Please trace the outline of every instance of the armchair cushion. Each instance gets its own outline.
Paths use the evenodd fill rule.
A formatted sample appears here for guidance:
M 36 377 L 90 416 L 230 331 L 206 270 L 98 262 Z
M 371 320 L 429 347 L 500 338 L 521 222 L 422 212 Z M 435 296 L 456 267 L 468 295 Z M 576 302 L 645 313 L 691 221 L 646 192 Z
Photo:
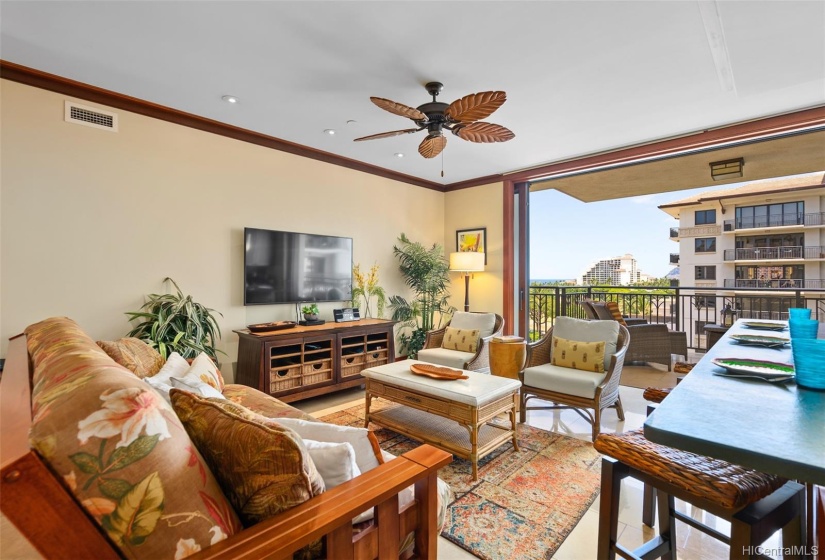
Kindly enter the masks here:
M 482 313 L 460 312 L 455 312 L 450 321 L 449 326 L 457 329 L 472 330 L 478 330 L 480 338 L 488 337 L 494 333 L 495 327 L 496 317 L 494 313 Z
M 589 321 L 563 316 L 556 318 L 552 333 L 553 338 L 559 337 L 569 340 L 585 342 L 605 341 L 604 368 L 605 372 L 609 369 L 612 356 L 616 353 L 620 324 L 613 320 L 601 320 Z
M 591 399 L 595 397 L 595 390 L 607 374 L 584 371 L 548 364 L 525 368 L 524 373 L 523 384 L 527 387 L 533 387 L 550 391 Z
M 466 362 L 475 356 L 475 352 L 466 352 L 455 350 L 451 350 L 443 348 L 420 349 L 417 355 L 418 360 L 433 364 L 459 369 L 463 369 Z
M 591 342 L 584 342 L 568 340 L 563 338 L 554 336 L 552 343 L 552 354 L 551 363 L 557 366 L 598 373 L 604 373 L 605 370 L 604 365 L 605 341 Z
M 444 337 L 442 341 L 442 348 L 452 350 L 456 350 L 464 352 L 469 352 L 474 354 L 477 350 L 480 333 L 477 329 L 472 330 L 455 328 L 447 326 Z

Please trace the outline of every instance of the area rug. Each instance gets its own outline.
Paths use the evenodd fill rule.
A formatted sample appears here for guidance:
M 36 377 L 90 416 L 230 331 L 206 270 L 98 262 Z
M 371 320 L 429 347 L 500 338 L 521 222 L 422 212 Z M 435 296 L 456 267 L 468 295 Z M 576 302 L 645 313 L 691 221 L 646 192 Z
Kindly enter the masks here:
M 458 458 L 438 473 L 452 488 L 457 498 L 449 505 L 443 536 L 479 558 L 490 560 L 544 559 L 552 556 L 588 509 L 599 493 L 600 475 L 600 456 L 591 443 L 520 424 L 519 429 L 519 451 L 515 452 L 510 442 L 479 461 L 479 478 L 472 482 L 471 462 Z M 420 444 L 388 429 L 376 429 L 376 435 L 383 449 L 398 456 Z M 364 408 L 362 404 L 319 418 L 324 421 L 340 425 L 364 426 Z M 374 410 L 394 405 L 380 401 L 372 401 Z
M 668 372 L 665 366 L 661 366 L 661 370 L 655 367 L 649 366 L 641 366 L 625 365 L 622 371 L 620 385 L 630 387 L 644 389 L 648 387 L 662 388 L 675 387 L 677 378 L 681 376 L 676 374 L 672 371 Z

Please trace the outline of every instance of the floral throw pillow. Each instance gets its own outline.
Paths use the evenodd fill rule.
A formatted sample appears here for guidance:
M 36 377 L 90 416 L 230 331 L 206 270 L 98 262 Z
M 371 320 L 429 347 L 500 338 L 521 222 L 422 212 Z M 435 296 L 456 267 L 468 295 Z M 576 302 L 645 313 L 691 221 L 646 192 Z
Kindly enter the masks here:
M 128 337 L 114 341 L 97 341 L 97 345 L 101 347 L 114 361 L 130 370 L 140 378 L 155 375 L 164 364 L 165 360 L 156 350 L 140 339 Z
M 69 318 L 52 318 L 30 326 L 26 330 L 28 348 L 33 368 L 31 445 L 63 479 L 78 501 L 118 547 L 126 559 L 180 559 L 241 531 L 241 524 L 207 465 L 189 438 L 171 407 L 149 386 L 115 362 Z

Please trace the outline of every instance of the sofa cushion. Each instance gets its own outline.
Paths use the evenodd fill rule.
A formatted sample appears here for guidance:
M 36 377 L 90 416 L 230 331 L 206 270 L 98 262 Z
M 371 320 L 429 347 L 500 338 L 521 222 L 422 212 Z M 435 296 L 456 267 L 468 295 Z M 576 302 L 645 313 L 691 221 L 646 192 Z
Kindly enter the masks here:
M 417 355 L 417 359 L 425 362 L 454 368 L 463 369 L 466 362 L 475 356 L 475 352 L 464 352 L 455 350 L 451 350 L 443 348 L 420 349 Z
M 551 362 L 553 365 L 598 373 L 604 373 L 604 363 L 605 341 L 591 342 L 572 341 L 557 336 L 553 336 L 552 341 L 552 347 Z
M 488 337 L 494 333 L 496 318 L 494 313 L 489 313 L 455 312 L 452 317 L 449 326 L 460 329 L 477 330 L 480 332 L 480 337 Z
M 442 348 L 450 350 L 456 350 L 475 354 L 477 351 L 480 331 L 476 329 L 471 330 L 467 329 L 460 329 L 451 327 L 447 327 L 442 341 Z
M 324 486 L 329 490 L 362 474 L 357 464 L 355 451 L 352 445 L 347 442 L 338 443 L 317 441 L 309 439 L 302 439 L 317 469 L 324 481 Z
M 153 348 L 143 341 L 137 338 L 128 337 L 113 341 L 99 341 L 95 343 L 107 353 L 114 361 L 130 370 L 140 378 L 156 374 L 164 364 L 164 358 Z
M 172 403 L 187 432 L 212 469 L 230 501 L 235 507 L 245 526 L 250 526 L 300 504 L 325 491 L 324 483 L 300 437 L 291 430 L 226 399 L 205 399 L 185 391 L 174 389 L 170 392 Z
M 523 384 L 528 387 L 533 387 L 585 398 L 594 398 L 596 388 L 602 381 L 607 374 L 584 371 L 547 364 L 525 368 Z
M 195 547 L 204 548 L 241 530 L 240 523 L 207 465 L 192 443 L 171 407 L 134 374 L 115 362 L 69 318 L 52 318 L 30 326 L 25 330 L 33 371 L 31 445 L 64 480 L 81 505 L 120 549 L 124 557 L 134 559 L 158 558 L 172 560 L 179 543 L 185 541 Z
M 620 326 L 615 320 L 599 320 L 589 321 L 563 316 L 556 318 L 552 333 L 553 338 L 557 336 L 569 340 L 589 342 L 605 341 L 604 367 L 605 371 L 609 369 L 612 357 L 616 353 Z

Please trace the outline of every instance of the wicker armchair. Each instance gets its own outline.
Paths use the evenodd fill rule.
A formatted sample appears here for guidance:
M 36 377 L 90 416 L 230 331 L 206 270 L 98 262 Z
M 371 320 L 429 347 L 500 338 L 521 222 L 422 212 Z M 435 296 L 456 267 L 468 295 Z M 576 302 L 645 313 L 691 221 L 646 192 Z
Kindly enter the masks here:
M 520 395 L 520 422 L 525 423 L 527 410 L 554 409 L 573 409 L 592 425 L 592 436 L 594 440 L 600 432 L 601 414 L 605 408 L 615 408 L 619 419 L 624 421 L 624 414 L 619 393 L 619 386 L 623 365 L 628 348 L 628 344 L 631 338 L 626 327 L 619 325 L 618 338 L 615 352 L 610 359 L 606 372 L 600 380 L 593 378 L 596 385 L 591 395 L 586 388 L 577 395 L 550 389 L 547 385 L 553 385 L 553 372 L 546 372 L 541 369 L 532 369 L 550 364 L 552 355 L 552 338 L 555 327 L 551 329 L 538 341 L 528 345 L 528 353 L 524 370 L 519 374 L 523 384 Z M 531 385 L 536 374 L 541 375 L 549 374 L 544 388 Z M 552 402 L 553 406 L 527 406 L 527 402 L 534 398 Z M 594 374 L 570 369 L 575 375 L 571 378 L 583 381 Z M 569 370 L 554 366 L 557 370 Z M 589 396 L 581 396 L 587 391 Z
M 672 355 L 678 355 L 687 358 L 687 336 L 685 332 L 677 331 L 670 331 L 665 324 L 646 324 L 628 323 L 629 319 L 624 319 L 631 337 L 631 341 L 625 358 L 627 362 L 653 362 L 667 365 L 669 372 L 672 368 Z M 608 320 L 616 320 L 615 316 L 607 307 L 606 302 L 588 300 L 594 312 L 599 319 Z
M 617 316 L 607 308 L 607 302 L 586 299 L 579 302 L 589 320 L 618 320 Z M 644 324 L 648 324 L 648 320 L 641 318 L 633 318 L 619 314 L 627 327 Z
M 450 321 L 443 328 L 427 332 L 423 348 L 418 353 L 417 359 L 427 362 L 450 367 L 459 367 L 464 370 L 489 372 L 489 344 L 492 337 L 501 335 L 505 320 L 500 315 L 491 313 L 468 312 L 468 313 L 457 312 Z M 457 328 L 468 328 L 469 324 L 478 320 L 480 315 L 494 315 L 492 332 L 482 332 L 475 354 L 465 353 L 441 348 L 447 326 L 453 326 Z

